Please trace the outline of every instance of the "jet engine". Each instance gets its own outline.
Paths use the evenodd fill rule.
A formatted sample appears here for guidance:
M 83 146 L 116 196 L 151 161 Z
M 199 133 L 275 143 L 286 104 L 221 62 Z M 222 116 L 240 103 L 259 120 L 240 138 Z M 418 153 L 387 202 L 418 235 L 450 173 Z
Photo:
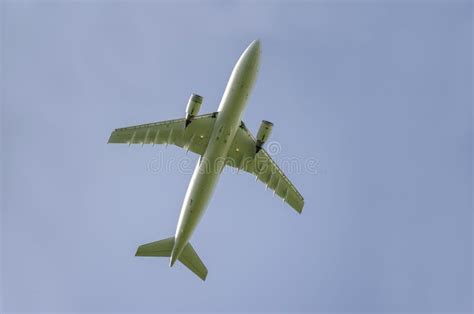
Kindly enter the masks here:
M 262 120 L 260 127 L 257 134 L 256 143 L 256 153 L 258 153 L 259 152 L 266 141 L 270 136 L 272 131 L 273 123 L 270 122 L 265 120 Z
M 200 109 L 203 100 L 202 96 L 196 94 L 192 94 L 188 102 L 186 109 L 186 120 L 185 125 L 186 127 L 191 123 L 193 119 L 198 113 Z

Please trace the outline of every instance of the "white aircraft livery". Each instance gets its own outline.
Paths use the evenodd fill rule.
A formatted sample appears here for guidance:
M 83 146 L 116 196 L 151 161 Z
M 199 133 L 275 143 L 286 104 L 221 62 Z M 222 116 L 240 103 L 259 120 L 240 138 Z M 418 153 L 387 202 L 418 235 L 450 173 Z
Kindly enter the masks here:
M 263 120 L 255 138 L 246 127 L 241 118 L 258 72 L 261 49 L 259 40 L 255 40 L 245 50 L 234 67 L 217 111 L 209 114 L 197 115 L 203 100 L 201 96 L 192 94 L 187 105 L 185 118 L 114 129 L 107 143 L 146 144 L 173 144 L 200 155 L 185 196 L 174 237 L 139 246 L 135 256 L 153 256 L 170 257 L 170 268 L 178 260 L 204 281 L 207 276 L 208 270 L 189 242 L 212 196 L 222 170 L 226 165 L 253 174 L 285 202 L 301 214 L 305 200 L 263 147 L 272 130 L 273 123 Z

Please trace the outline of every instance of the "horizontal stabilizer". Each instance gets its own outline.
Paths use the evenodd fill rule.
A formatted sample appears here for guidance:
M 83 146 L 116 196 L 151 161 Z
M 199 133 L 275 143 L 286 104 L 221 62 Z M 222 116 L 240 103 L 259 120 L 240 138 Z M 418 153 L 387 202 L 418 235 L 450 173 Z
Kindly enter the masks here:
M 149 243 L 139 246 L 135 255 L 136 256 L 161 257 L 170 257 L 173 249 L 174 243 L 175 242 L 174 237 L 170 237 L 162 240 Z M 203 280 L 205 280 L 207 276 L 208 271 L 206 267 L 197 254 L 189 242 L 187 244 L 178 258 L 178 260 L 199 277 Z
M 199 277 L 203 280 L 205 280 L 207 276 L 208 271 L 206 267 L 189 242 L 188 242 L 180 256 L 179 255 L 178 260 L 182 263 Z
M 153 242 L 139 246 L 135 255 L 136 256 L 147 256 L 166 257 L 170 257 L 174 244 L 174 237 L 169 238 L 158 241 Z

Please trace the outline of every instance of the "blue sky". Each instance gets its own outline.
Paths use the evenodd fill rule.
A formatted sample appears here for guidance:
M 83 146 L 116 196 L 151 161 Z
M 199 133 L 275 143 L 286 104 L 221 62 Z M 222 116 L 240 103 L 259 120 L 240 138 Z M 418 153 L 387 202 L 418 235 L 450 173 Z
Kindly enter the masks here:
M 79 1 L 71 2 L 37 1 L 1 2 L 2 207 L 2 299 L 4 311 L 82 312 L 87 311 L 280 311 L 345 312 L 468 312 L 472 307 L 472 2 L 464 1 L 246 2 L 227 2 Z M 247 126 L 255 133 L 262 118 L 275 123 L 272 139 L 282 146 L 275 159 L 317 160 L 316 171 L 291 171 L 288 175 L 307 200 L 302 216 L 297 214 L 248 175 L 224 173 L 209 207 L 191 242 L 209 269 L 208 281 L 202 282 L 181 265 L 170 270 L 167 259 L 145 259 L 133 257 L 138 245 L 173 235 L 191 173 L 171 167 L 154 172 L 149 166 L 154 160 L 195 162 L 198 158 L 175 147 L 131 147 L 105 144 L 111 131 L 117 127 L 183 117 L 188 96 L 194 92 L 204 96 L 203 113 L 216 110 L 231 71 L 241 52 L 255 37 L 262 40 L 261 70 L 244 116 Z

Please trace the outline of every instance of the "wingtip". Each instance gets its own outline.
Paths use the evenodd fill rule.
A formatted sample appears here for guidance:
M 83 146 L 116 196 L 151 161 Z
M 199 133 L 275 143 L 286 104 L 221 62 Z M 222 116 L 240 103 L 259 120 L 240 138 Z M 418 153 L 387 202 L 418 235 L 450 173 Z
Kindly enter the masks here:
M 111 140 L 112 142 L 112 138 L 113 136 L 115 131 L 113 131 L 110 135 L 108 140 L 107 143 L 108 144 L 112 143 Z
M 140 249 L 142 249 L 142 245 L 141 245 L 139 246 L 138 246 L 136 251 L 135 256 L 144 256 L 143 251 Z
M 304 206 L 304 204 L 298 211 L 299 214 L 302 214 Z
M 302 208 L 298 208 L 294 207 L 295 211 L 300 215 L 301 215 L 303 211 L 303 207 L 305 206 L 300 207 Z

